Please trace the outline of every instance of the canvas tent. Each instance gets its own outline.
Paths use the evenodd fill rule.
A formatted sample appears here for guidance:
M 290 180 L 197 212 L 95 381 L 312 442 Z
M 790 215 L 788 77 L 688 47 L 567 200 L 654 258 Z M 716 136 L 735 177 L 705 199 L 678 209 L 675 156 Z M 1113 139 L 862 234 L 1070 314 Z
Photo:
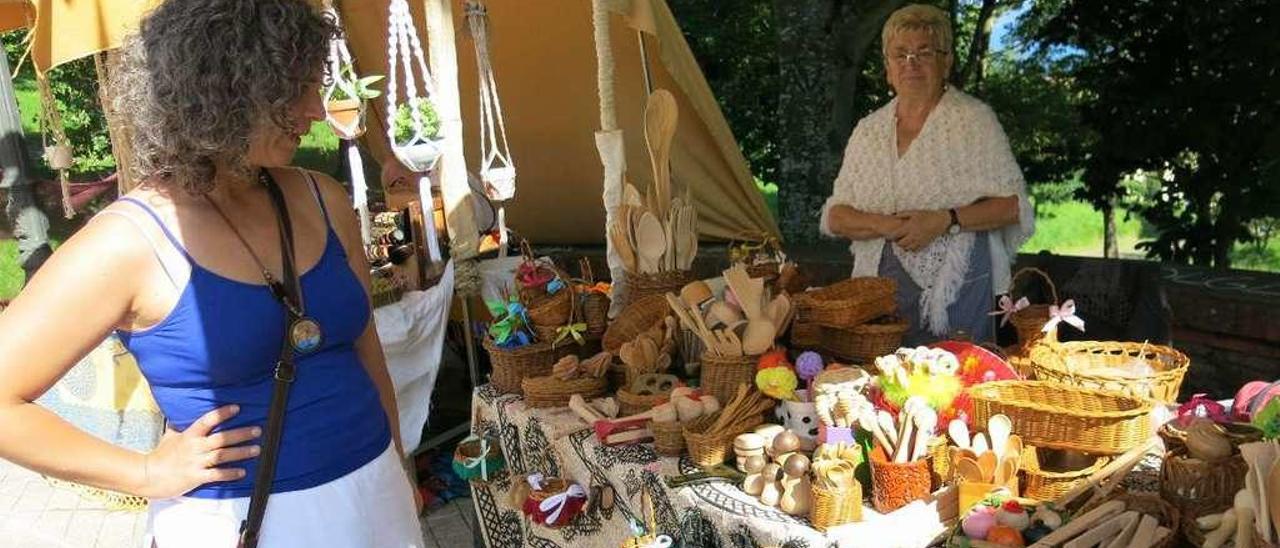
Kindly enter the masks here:
M 508 206 L 508 224 L 539 244 L 591 244 L 605 241 L 600 160 L 593 136 L 599 125 L 595 50 L 592 37 L 592 3 L 588 0 L 487 0 L 491 32 L 491 59 L 499 81 L 510 145 L 518 171 L 516 198 Z M 676 97 L 681 119 L 672 149 L 672 176 L 677 189 L 690 185 L 700 218 L 699 230 L 703 238 L 727 239 L 752 234 L 778 234 L 776 226 L 754 184 L 744 158 L 665 0 L 608 0 L 601 3 L 614 13 L 610 35 L 613 49 L 617 122 L 624 134 L 627 178 L 643 190 L 652 179 L 643 134 L 643 110 L 647 94 L 639 35 L 643 35 L 653 87 L 669 89 Z M 34 24 L 32 59 L 39 70 L 116 46 L 153 0 L 99 0 L 95 2 L 0 0 L 0 27 L 13 29 Z M 360 73 L 386 73 L 387 2 L 383 0 L 337 0 Z M 451 0 L 463 137 L 469 170 L 478 164 L 476 69 L 461 1 Z M 386 103 L 373 101 L 365 143 L 378 162 L 391 160 L 382 126 Z M 410 0 L 417 28 L 427 43 L 423 4 L 435 0 Z

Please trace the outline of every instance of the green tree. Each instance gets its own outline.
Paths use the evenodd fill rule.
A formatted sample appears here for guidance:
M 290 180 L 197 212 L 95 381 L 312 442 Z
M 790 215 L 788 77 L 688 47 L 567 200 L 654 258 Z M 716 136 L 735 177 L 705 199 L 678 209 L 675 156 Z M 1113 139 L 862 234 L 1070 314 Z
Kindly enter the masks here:
M 1123 194 L 1122 176 L 1140 169 L 1159 174 L 1153 199 L 1135 204 L 1142 216 L 1159 230 L 1155 239 L 1141 243 L 1149 255 L 1163 260 L 1230 268 L 1233 244 L 1255 240 L 1255 221 L 1280 212 L 1280 43 L 1273 33 L 1280 20 L 1280 3 L 1267 0 L 1239 0 L 1228 2 L 1194 2 L 1059 0 L 1036 3 L 1026 19 L 1039 41 L 1069 59 L 1080 87 L 1092 93 L 1078 108 L 1083 122 L 1099 137 L 1091 144 L 1084 174 L 1085 194 L 1095 205 L 1105 205 Z

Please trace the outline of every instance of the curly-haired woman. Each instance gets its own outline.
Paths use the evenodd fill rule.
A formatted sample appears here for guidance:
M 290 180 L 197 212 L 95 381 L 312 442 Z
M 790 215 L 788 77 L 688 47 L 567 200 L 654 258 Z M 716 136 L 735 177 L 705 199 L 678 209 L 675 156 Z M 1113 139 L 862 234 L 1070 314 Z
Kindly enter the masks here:
M 135 167 L 143 184 L 97 216 L 60 248 L 0 318 L 0 457 L 47 475 L 151 499 L 148 533 L 157 546 L 234 546 L 253 490 L 273 387 L 273 373 L 288 331 L 305 334 L 292 340 L 297 370 L 287 401 L 282 437 L 261 539 L 261 546 L 407 547 L 423 545 L 412 489 L 402 465 L 394 393 L 370 314 L 368 270 L 356 222 L 343 188 L 326 176 L 288 167 L 303 134 L 325 114 L 319 93 L 328 41 L 339 31 L 305 0 L 168 0 L 149 13 L 125 48 L 117 106 L 134 122 Z M 136 357 L 171 428 L 149 455 L 128 451 L 88 435 L 32 403 L 111 330 L 116 331 Z M 291 253 L 301 295 L 279 289 L 286 253 Z M 286 318 L 304 318 L 303 329 L 285 329 Z M 272 200 L 277 189 L 290 223 Z

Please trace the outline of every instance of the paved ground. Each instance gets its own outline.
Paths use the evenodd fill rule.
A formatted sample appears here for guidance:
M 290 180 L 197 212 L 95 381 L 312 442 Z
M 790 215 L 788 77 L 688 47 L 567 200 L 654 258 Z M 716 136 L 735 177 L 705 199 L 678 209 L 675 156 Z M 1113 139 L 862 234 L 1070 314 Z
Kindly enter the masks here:
M 102 504 L 83 498 L 70 489 L 54 486 L 38 475 L 0 459 L 0 548 L 139 548 L 146 523 L 146 512 L 109 511 Z M 476 545 L 475 515 L 470 499 L 457 499 L 423 516 L 425 548 L 463 548 Z

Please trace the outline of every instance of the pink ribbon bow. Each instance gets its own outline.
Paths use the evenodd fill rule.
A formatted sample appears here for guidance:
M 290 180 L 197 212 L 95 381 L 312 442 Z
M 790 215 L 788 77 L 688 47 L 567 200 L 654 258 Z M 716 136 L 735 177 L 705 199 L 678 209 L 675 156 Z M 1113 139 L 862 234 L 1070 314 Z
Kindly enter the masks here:
M 557 521 L 568 502 L 570 498 L 586 498 L 586 493 L 584 488 L 575 483 L 570 485 L 566 491 L 552 496 L 542 501 L 539 505 L 539 510 L 543 512 L 550 512 L 545 519 L 545 524 L 550 526 Z
M 1002 316 L 1000 324 L 1003 327 L 1010 319 L 1013 313 L 1026 308 L 1030 306 L 1029 300 L 1025 297 L 1020 298 L 1015 304 L 1008 295 L 1002 295 L 999 300 L 998 304 L 999 310 L 990 312 L 988 316 Z
M 1085 323 L 1082 319 L 1075 315 L 1076 309 L 1075 303 L 1071 298 L 1063 303 L 1061 307 L 1053 304 L 1050 308 L 1050 318 L 1046 323 L 1042 331 L 1047 333 L 1055 329 L 1059 323 L 1064 322 L 1082 331 L 1085 331 Z

